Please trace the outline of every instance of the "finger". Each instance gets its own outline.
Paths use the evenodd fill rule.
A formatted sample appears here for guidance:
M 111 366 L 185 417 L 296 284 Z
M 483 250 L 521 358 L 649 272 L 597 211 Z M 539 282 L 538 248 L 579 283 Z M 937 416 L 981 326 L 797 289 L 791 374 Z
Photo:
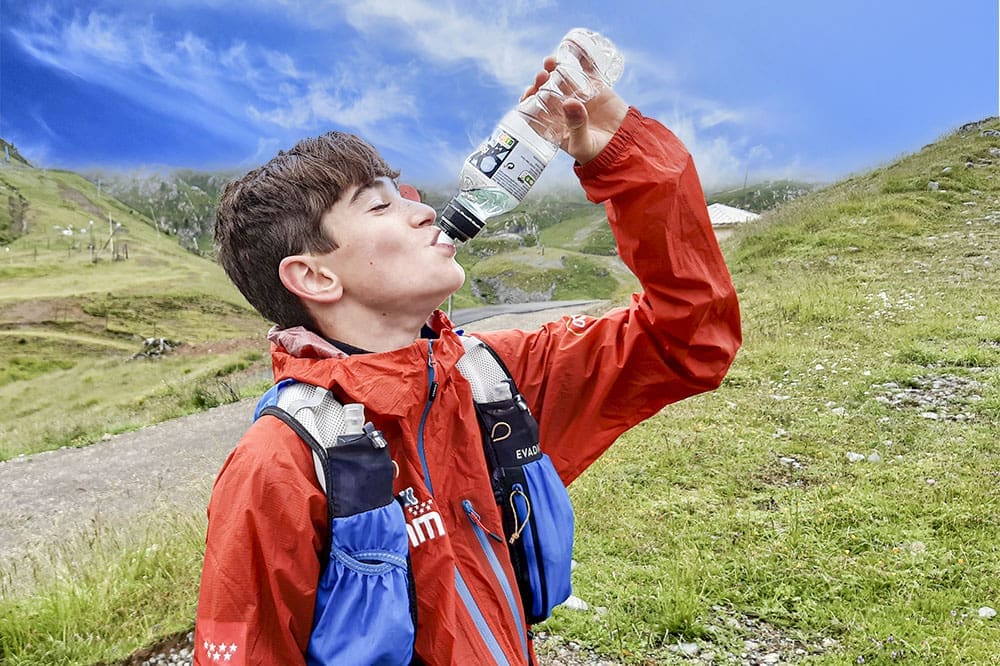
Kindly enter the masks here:
M 522 101 L 531 95 L 536 93 L 541 86 L 549 79 L 550 75 L 549 71 L 541 71 L 536 73 L 535 80 L 533 84 L 527 88 L 521 97 Z

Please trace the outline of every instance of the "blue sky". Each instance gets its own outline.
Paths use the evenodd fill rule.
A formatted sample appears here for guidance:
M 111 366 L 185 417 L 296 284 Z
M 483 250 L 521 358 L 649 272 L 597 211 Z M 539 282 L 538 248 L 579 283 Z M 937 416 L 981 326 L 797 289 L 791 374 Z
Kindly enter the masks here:
M 627 101 L 671 127 L 689 146 L 707 190 L 767 178 L 787 177 L 828 181 L 876 167 L 935 140 L 964 123 L 998 114 L 998 0 L 967 0 L 951 4 L 921 0 L 702 0 L 579 0 L 326 0 L 91 0 L 87 2 L 0 0 L 0 134 L 38 165 L 69 168 L 252 168 L 301 138 L 333 129 L 357 132 L 375 144 L 408 181 L 421 185 L 453 183 L 461 162 L 516 99 L 567 29 L 581 25 L 608 35 L 625 55 L 625 73 L 616 87 Z M 568 175 L 568 163 L 552 166 L 539 183 L 559 184 Z

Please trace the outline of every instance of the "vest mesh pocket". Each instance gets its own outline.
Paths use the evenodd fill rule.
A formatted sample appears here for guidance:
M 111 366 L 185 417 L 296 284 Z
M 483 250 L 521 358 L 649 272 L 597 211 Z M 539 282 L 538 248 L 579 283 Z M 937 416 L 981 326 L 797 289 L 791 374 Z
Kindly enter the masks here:
M 313 628 L 307 653 L 307 663 L 312 665 L 347 664 L 363 664 L 396 665 L 409 664 L 412 658 L 415 629 L 410 606 L 410 578 L 408 574 L 408 541 L 403 510 L 395 500 L 386 505 L 357 514 L 334 519 L 329 559 L 319 582 Z
M 527 621 L 532 624 L 544 621 L 555 607 L 571 595 L 570 575 L 573 543 L 574 517 L 568 494 L 549 458 L 539 448 L 537 423 L 519 394 L 510 399 L 477 405 L 486 451 L 493 473 L 492 483 L 496 500 L 500 507 L 509 549 Z
M 373 448 L 367 435 L 344 438 L 338 446 L 326 449 L 327 495 L 332 518 L 329 557 L 318 585 L 313 630 L 307 652 L 307 664 L 371 664 L 388 665 L 409 664 L 412 658 L 415 633 L 408 554 L 409 544 L 403 510 L 392 494 L 393 468 L 387 447 Z

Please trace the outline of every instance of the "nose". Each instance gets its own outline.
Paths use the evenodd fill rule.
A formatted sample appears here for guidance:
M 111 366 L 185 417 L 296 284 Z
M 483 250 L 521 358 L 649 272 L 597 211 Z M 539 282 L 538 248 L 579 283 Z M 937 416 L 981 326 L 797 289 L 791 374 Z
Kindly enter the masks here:
M 398 186 L 399 195 L 415 210 L 412 218 L 414 226 L 425 226 L 434 222 L 436 218 L 436 213 L 433 208 L 422 203 L 420 194 L 416 187 L 405 183 Z
M 436 212 L 430 205 L 415 201 L 406 201 L 405 203 L 410 209 L 409 213 L 410 223 L 415 227 L 427 226 L 433 224 L 436 218 Z

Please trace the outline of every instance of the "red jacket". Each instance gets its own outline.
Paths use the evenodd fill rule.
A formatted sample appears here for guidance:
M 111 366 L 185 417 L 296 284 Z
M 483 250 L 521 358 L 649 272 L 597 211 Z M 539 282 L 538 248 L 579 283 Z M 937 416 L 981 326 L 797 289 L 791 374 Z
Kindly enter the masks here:
M 621 258 L 641 281 L 643 291 L 626 306 L 599 317 L 566 317 L 533 331 L 509 330 L 479 334 L 504 360 L 539 423 L 541 447 L 568 485 L 625 431 L 672 402 L 718 387 L 741 342 L 737 298 L 708 217 L 705 200 L 691 157 L 677 138 L 663 126 L 633 109 L 602 154 L 576 171 L 591 201 L 605 201 Z M 429 323 L 439 336 L 429 361 L 427 339 L 395 351 L 347 356 L 303 330 L 280 331 L 271 338 L 275 380 L 291 378 L 333 389 L 342 402 L 363 402 L 367 417 L 384 433 L 399 471 L 395 492 L 412 487 L 423 508 L 439 513 L 441 529 L 425 530 L 426 539 L 410 550 L 418 601 L 417 655 L 428 664 L 484 664 L 493 662 L 458 600 L 454 573 L 457 566 L 511 664 L 524 664 L 522 641 L 502 593 L 488 568 L 460 502 L 471 499 L 487 529 L 502 534 L 500 515 L 493 498 L 469 384 L 454 367 L 464 350 L 446 317 L 438 311 Z M 196 664 L 214 664 L 229 651 L 229 663 L 300 665 L 310 636 L 316 590 L 327 527 L 327 502 L 317 483 L 310 450 L 280 421 L 265 417 L 254 424 L 227 459 L 214 485 L 196 627 Z M 434 496 L 428 492 L 416 446 L 419 426 L 429 393 L 428 362 L 434 365 L 437 390 L 425 420 L 425 453 Z M 506 548 L 495 549 L 516 590 Z

